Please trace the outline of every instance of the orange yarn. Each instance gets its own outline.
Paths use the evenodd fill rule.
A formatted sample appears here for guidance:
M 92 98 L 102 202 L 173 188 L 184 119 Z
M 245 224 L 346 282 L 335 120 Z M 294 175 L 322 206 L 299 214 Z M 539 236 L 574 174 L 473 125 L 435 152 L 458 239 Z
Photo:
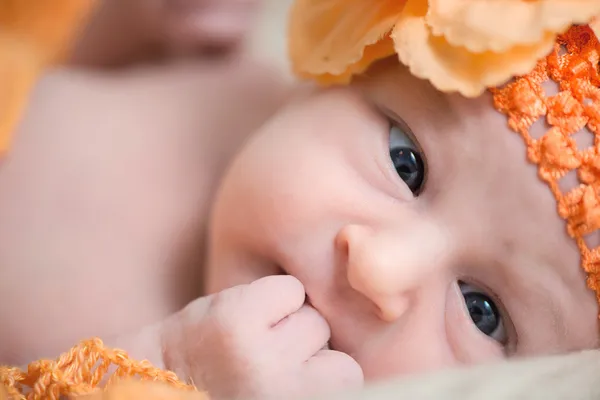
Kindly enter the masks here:
M 93 393 L 108 378 L 105 387 L 109 388 L 117 381 L 130 378 L 135 378 L 145 381 L 162 382 L 174 388 L 188 390 L 194 390 L 193 386 L 184 383 L 172 372 L 162 370 L 154 367 L 147 361 L 133 361 L 124 351 L 106 348 L 100 339 L 91 339 L 80 343 L 54 361 L 48 360 L 41 360 L 30 363 L 26 371 L 12 367 L 0 367 L 0 399 L 3 399 L 2 392 L 2 386 L 9 398 L 17 400 L 40 400 L 44 399 L 57 400 L 63 396 L 75 396 Z M 114 372 L 109 371 L 114 368 Z
M 600 44 L 590 26 L 574 26 L 565 34 L 559 37 L 551 54 L 539 62 L 534 71 L 525 76 L 517 78 L 502 88 L 492 89 L 495 107 L 507 116 L 510 128 L 522 136 L 527 147 L 527 154 L 530 161 L 539 166 L 539 177 L 548 184 L 558 203 L 558 213 L 566 220 L 569 235 L 575 239 L 581 252 L 582 266 L 588 275 L 587 284 L 595 293 L 600 303 L 600 246 L 589 247 L 585 240 L 593 233 L 598 234 L 600 227 Z M 579 185 L 565 193 L 560 187 L 560 180 L 571 171 L 577 174 Z M 587 129 L 594 138 L 593 144 L 587 148 L 580 148 L 572 135 Z M 545 121 L 550 129 L 540 138 L 533 138 L 531 134 L 532 125 L 539 120 Z M 559 94 L 547 96 L 542 84 L 550 80 L 559 84 Z

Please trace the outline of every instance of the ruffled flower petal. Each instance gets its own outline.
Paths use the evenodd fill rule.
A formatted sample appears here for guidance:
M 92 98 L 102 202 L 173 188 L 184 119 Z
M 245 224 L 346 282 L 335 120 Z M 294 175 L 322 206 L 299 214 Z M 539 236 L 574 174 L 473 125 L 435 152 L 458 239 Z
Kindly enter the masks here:
M 378 59 L 388 57 L 394 53 L 393 47 L 388 43 L 380 43 L 391 31 L 398 20 L 404 5 L 404 0 L 297 0 L 291 9 L 289 29 L 289 54 L 294 72 L 301 77 L 316 78 L 322 82 L 347 83 L 353 74 L 363 72 L 370 64 Z
M 485 51 L 504 52 L 518 45 L 534 45 L 545 39 L 549 33 L 559 34 L 565 32 L 571 25 L 588 23 L 595 16 L 600 14 L 600 0 L 532 0 L 484 1 L 462 0 L 430 0 L 427 21 L 433 35 L 444 37 L 450 45 L 464 47 L 471 52 L 481 52 Z
M 473 53 L 462 47 L 453 46 L 443 37 L 433 35 L 427 24 L 427 3 L 420 0 L 408 0 L 402 15 L 391 36 L 394 41 L 400 61 L 409 67 L 410 71 L 417 77 L 429 80 L 437 89 L 447 92 L 458 92 L 467 97 L 477 97 L 488 88 L 500 85 L 517 75 L 526 74 L 534 68 L 538 61 L 551 51 L 555 42 L 555 34 L 548 32 L 536 43 L 529 45 L 517 45 L 502 53 L 487 51 L 479 53 Z
M 301 77 L 312 78 L 323 84 L 348 84 L 354 75 L 364 73 L 374 61 L 397 54 L 401 62 L 407 66 L 416 77 L 429 80 L 437 89 L 446 92 L 458 92 L 468 97 L 478 96 L 486 89 L 504 84 L 513 77 L 530 73 L 539 61 L 550 53 L 558 36 L 577 24 L 590 24 L 596 35 L 600 33 L 600 14 L 600 0 L 362 0 L 297 0 L 291 14 L 290 35 L 290 54 L 294 72 Z
M 313 77 L 317 82 L 323 85 L 342 84 L 346 84 L 350 83 L 353 77 L 363 73 L 376 61 L 387 58 L 396 54 L 394 43 L 389 36 L 380 41 L 365 48 L 362 58 L 354 64 L 349 65 L 344 73 L 337 75 L 327 73 L 314 76 Z

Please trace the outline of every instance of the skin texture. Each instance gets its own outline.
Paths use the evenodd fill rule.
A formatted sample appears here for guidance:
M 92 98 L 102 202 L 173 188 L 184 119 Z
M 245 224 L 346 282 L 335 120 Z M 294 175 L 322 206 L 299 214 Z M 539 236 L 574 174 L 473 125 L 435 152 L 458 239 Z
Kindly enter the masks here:
M 49 72 L 38 85 L 11 149 L 0 165 L 0 303 L 3 320 L 0 336 L 0 363 L 21 365 L 42 357 L 54 357 L 84 338 L 98 336 L 110 342 L 114 337 L 134 332 L 149 324 L 154 324 L 179 310 L 201 294 L 204 251 L 207 217 L 218 182 L 228 161 L 250 133 L 259 127 L 285 98 L 286 89 L 271 70 L 248 60 L 221 62 L 184 62 L 155 67 L 138 67 L 122 73 L 94 73 L 69 69 Z
M 568 237 L 549 190 L 536 177 L 536 170 L 526 162 L 524 147 L 518 136 L 507 129 L 505 119 L 492 108 L 489 95 L 475 100 L 439 94 L 424 82 L 412 77 L 394 61 L 377 66 L 353 87 L 304 93 L 276 116 L 243 149 L 225 177 L 215 205 L 209 244 L 209 290 L 214 291 L 251 281 L 280 269 L 303 282 L 310 302 L 330 322 L 333 348 L 348 353 L 359 362 L 368 380 L 499 360 L 506 357 L 565 352 L 597 346 L 597 304 L 593 293 L 586 288 L 576 246 Z M 393 169 L 389 156 L 390 118 L 412 134 L 427 161 L 428 177 L 422 193 L 415 198 Z M 505 346 L 480 333 L 471 322 L 456 283 L 459 279 L 478 286 L 502 308 L 507 339 Z

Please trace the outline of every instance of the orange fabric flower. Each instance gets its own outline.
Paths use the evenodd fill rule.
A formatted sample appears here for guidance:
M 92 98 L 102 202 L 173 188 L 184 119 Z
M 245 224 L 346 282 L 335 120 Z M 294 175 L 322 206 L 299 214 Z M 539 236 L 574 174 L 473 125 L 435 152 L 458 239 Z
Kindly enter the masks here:
M 364 72 L 370 64 L 378 59 L 389 57 L 395 53 L 393 43 L 385 39 L 400 17 L 405 1 L 398 0 L 296 0 L 292 7 L 289 25 L 289 52 L 295 73 L 304 78 L 316 78 L 324 83 L 348 83 L 352 75 Z
M 587 23 L 600 13 L 600 0 L 508 0 L 504 1 L 440 0 L 297 0 L 291 10 L 289 41 L 290 58 L 294 72 L 301 77 L 314 79 L 326 84 L 348 83 L 354 75 L 364 72 L 373 62 L 396 53 L 403 64 L 407 65 L 413 74 L 429 81 L 441 91 L 458 92 L 469 97 L 479 96 L 485 89 L 503 84 L 511 78 L 531 71 L 539 60 L 551 51 L 558 34 L 565 32 L 572 24 Z

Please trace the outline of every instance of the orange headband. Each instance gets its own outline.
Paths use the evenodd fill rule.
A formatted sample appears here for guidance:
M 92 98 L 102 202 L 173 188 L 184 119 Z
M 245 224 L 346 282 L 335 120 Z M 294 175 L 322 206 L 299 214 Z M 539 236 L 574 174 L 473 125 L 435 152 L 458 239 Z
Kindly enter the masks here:
M 458 0 L 296 0 L 291 12 L 289 46 L 292 68 L 299 77 L 312 79 L 324 84 L 348 84 L 355 75 L 365 72 L 375 61 L 395 55 L 417 77 L 428 80 L 442 92 L 458 92 L 467 97 L 476 97 L 489 89 L 493 95 L 495 108 L 507 116 L 509 127 L 522 136 L 527 147 L 528 159 L 539 167 L 539 177 L 548 184 L 557 201 L 559 214 L 567 223 L 568 234 L 575 239 L 581 253 L 581 264 L 587 275 L 587 284 L 594 291 L 600 304 L 600 247 L 590 248 L 584 239 L 600 229 L 600 19 L 600 0 L 516 0 L 503 2 Z M 579 149 L 572 135 L 586 128 L 594 135 L 594 142 L 589 148 Z M 564 194 L 558 181 L 570 172 L 577 173 L 579 185 Z M 535 122 L 545 119 L 548 129 L 541 138 L 532 137 L 531 129 Z M 560 93 L 553 95 L 546 94 L 542 84 L 550 80 L 556 82 Z

